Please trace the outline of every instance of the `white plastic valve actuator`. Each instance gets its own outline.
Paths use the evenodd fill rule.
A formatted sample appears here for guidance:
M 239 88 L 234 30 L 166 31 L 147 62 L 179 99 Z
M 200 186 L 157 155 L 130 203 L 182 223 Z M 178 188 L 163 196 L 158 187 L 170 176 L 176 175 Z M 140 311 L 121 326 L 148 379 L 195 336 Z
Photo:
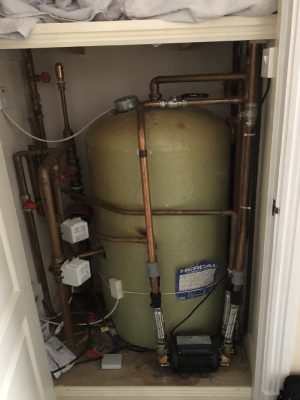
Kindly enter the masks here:
M 89 261 L 77 258 L 70 260 L 66 260 L 63 264 L 61 268 L 62 279 L 62 283 L 72 286 L 77 287 L 81 285 L 91 277 L 90 265 Z
M 75 217 L 77 218 L 71 218 L 66 220 L 61 224 L 61 228 L 62 238 L 65 241 L 71 244 L 72 244 L 88 239 L 89 237 L 88 225 L 86 221 L 79 217 Z

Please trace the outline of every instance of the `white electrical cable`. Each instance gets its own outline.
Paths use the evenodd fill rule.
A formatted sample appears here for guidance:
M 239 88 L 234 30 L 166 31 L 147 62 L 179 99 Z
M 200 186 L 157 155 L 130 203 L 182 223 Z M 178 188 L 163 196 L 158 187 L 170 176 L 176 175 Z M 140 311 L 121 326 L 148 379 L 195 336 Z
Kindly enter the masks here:
M 51 321 L 51 320 L 41 317 L 39 317 L 40 321 L 49 323 L 50 324 L 57 326 L 61 324 L 61 323 Z
M 102 318 L 96 321 L 91 322 L 87 323 L 79 323 L 75 325 L 78 326 L 96 325 L 102 322 L 112 315 L 116 309 L 119 303 L 119 299 L 117 299 L 115 304 L 111 311 L 108 314 Z
M 124 292 L 122 293 L 129 294 L 145 295 L 149 295 L 149 292 L 143 292 L 133 291 L 121 290 Z M 161 295 L 171 295 L 182 294 L 182 292 L 161 292 Z M 109 285 L 101 273 L 98 270 L 98 274 L 104 283 L 109 289 L 110 287 Z M 198 289 L 191 289 L 189 290 L 185 291 L 189 293 L 192 292 L 200 290 Z
M 82 128 L 78 131 L 72 135 L 65 138 L 54 140 L 43 139 L 35 136 L 33 135 L 18 124 L 5 110 L 1 110 L 4 116 L 21 132 L 29 137 L 33 139 L 41 142 L 52 143 L 56 143 L 65 142 L 72 139 L 76 137 L 82 133 L 89 127 L 99 118 L 103 116 L 105 114 L 112 110 L 112 108 L 110 108 L 101 113 L 94 118 Z
M 119 299 L 117 299 L 115 304 L 111 311 L 105 316 L 99 320 L 87 323 L 80 323 L 74 324 L 77 326 L 78 326 L 96 325 L 102 322 L 111 316 L 115 311 L 119 303 Z M 40 320 L 44 322 L 46 322 L 53 325 L 60 326 L 60 325 L 63 326 L 63 322 L 54 322 L 49 320 L 45 318 L 39 317 Z

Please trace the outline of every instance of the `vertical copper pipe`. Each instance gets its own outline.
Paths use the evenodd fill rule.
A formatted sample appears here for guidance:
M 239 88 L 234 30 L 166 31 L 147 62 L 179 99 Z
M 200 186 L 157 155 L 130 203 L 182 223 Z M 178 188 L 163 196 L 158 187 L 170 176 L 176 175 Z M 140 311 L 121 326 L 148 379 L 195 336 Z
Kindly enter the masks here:
M 60 95 L 64 121 L 64 126 L 63 135 L 65 138 L 69 137 L 73 135 L 73 131 L 71 130 L 69 121 L 67 105 L 65 93 L 66 85 L 65 87 L 64 72 L 63 66 L 60 62 L 55 65 L 56 76 L 57 78 L 57 83 Z M 69 167 L 72 171 L 73 177 L 71 184 L 72 190 L 82 190 L 82 186 L 80 168 L 79 160 L 77 156 L 76 147 L 74 139 L 69 140 L 72 144 L 67 153 L 67 163 Z
M 28 153 L 28 156 L 26 156 L 27 165 L 32 189 L 33 198 L 37 205 L 37 210 L 39 214 L 43 214 L 42 206 L 41 205 L 41 200 L 38 181 L 37 174 L 39 163 L 37 157 L 29 155 Z
M 138 133 L 138 137 L 139 155 L 141 176 L 144 207 L 145 216 L 146 232 L 147 239 L 148 261 L 153 263 L 157 261 L 153 228 L 152 214 L 151 199 L 149 177 L 147 157 L 146 139 L 145 132 L 145 123 L 144 108 L 141 104 L 137 109 Z M 150 279 L 151 290 L 153 294 L 157 294 L 160 292 L 159 287 L 159 277 Z
M 44 303 L 47 310 L 50 314 L 55 314 L 52 304 L 43 261 L 41 250 L 39 243 L 39 239 L 36 227 L 33 213 L 33 209 L 27 209 L 23 208 L 32 253 L 36 272 L 38 280 L 41 285 L 44 299 Z M 13 156 L 16 172 L 22 205 L 26 200 L 30 200 L 30 195 L 27 188 L 26 179 L 22 162 L 22 158 L 27 152 L 18 152 Z
M 57 164 L 52 168 L 53 176 L 53 189 L 56 207 L 57 215 L 59 222 L 63 221 L 65 217 L 64 212 L 64 207 L 63 203 L 61 187 L 60 182 L 59 167 Z
M 255 117 L 249 119 L 246 114 L 246 119 L 242 127 L 243 142 L 242 143 L 241 166 L 240 185 L 239 208 L 239 241 L 237 253 L 236 266 L 236 271 L 243 271 L 244 267 L 244 262 L 246 247 L 247 223 L 247 217 L 252 205 L 248 204 L 248 195 L 250 175 L 250 167 L 252 144 L 254 134 L 253 130 L 255 123 Z M 255 42 L 250 44 L 249 74 L 247 95 L 245 105 L 245 113 L 250 108 L 257 105 L 257 78 L 258 74 L 257 61 L 257 55 L 259 46 Z
M 39 170 L 39 176 L 42 198 L 44 205 L 45 214 L 47 219 L 51 242 L 53 258 L 53 272 L 57 281 L 64 325 L 64 329 L 66 341 L 70 346 L 74 346 L 74 338 L 72 328 L 72 323 L 66 288 L 62 283 L 60 271 L 61 265 L 64 260 L 64 257 L 61 245 L 60 237 L 57 223 L 50 178 L 50 172 L 57 164 L 58 160 L 67 150 L 67 146 L 64 147 L 56 151 L 56 153 L 47 157 Z
M 29 49 L 25 49 L 25 58 L 26 58 L 25 62 L 28 79 L 30 96 L 33 108 L 34 117 L 35 123 L 35 135 L 40 138 L 46 139 L 46 137 L 43 119 L 43 115 L 41 103 L 37 85 L 37 76 L 35 72 L 32 54 L 32 51 Z M 36 141 L 36 146 L 40 148 L 47 148 L 47 143 L 39 141 Z
M 241 125 L 238 121 L 236 128 L 236 140 L 235 149 L 234 170 L 234 174 L 233 183 L 234 187 L 233 192 L 233 208 L 237 213 L 238 211 L 239 193 L 240 173 L 241 151 L 242 139 L 241 135 L 242 135 Z M 240 104 L 238 107 L 238 116 L 240 115 L 242 110 L 242 106 Z

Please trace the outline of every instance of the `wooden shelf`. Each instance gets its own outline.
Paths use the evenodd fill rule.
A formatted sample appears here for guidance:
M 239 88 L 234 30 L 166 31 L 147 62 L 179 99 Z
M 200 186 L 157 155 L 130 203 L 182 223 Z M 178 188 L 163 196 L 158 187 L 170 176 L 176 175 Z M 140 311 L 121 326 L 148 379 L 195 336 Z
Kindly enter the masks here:
M 37 24 L 27 39 L 14 40 L 0 39 L 0 49 L 43 48 L 66 47 L 99 46 L 154 44 L 200 42 L 207 42 L 276 39 L 277 15 L 272 15 L 265 17 L 247 17 L 229 16 L 196 23 L 186 23 L 168 22 L 160 20 L 141 20 L 119 21 L 93 22 L 51 23 Z

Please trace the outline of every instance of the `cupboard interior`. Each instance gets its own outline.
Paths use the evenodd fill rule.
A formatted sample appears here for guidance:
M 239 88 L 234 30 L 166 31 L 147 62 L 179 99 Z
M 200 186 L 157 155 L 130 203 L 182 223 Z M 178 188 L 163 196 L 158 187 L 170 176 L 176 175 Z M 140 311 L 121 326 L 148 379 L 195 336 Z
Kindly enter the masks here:
M 154 77 L 160 75 L 199 74 L 231 72 L 232 68 L 233 42 L 221 43 L 205 43 L 175 44 L 155 46 L 149 45 L 51 49 L 33 49 L 33 57 L 37 73 L 48 72 L 51 77 L 50 83 L 38 83 L 43 110 L 46 135 L 48 139 L 61 139 L 63 127 L 63 119 L 54 70 L 54 66 L 58 61 L 64 65 L 67 102 L 71 128 L 75 132 L 96 115 L 112 107 L 115 99 L 131 94 L 137 95 L 139 99 L 148 99 L 148 83 Z M 249 315 L 246 322 L 247 330 L 244 335 L 246 346 L 242 345 L 229 367 L 220 367 L 219 371 L 204 379 L 197 374 L 184 378 L 165 369 L 160 368 L 153 353 L 136 353 L 123 350 L 123 366 L 121 370 L 103 371 L 100 367 L 100 361 L 75 366 L 54 383 L 67 386 L 78 385 L 182 385 L 251 386 L 251 368 L 254 364 L 257 330 L 258 284 L 261 271 L 259 265 L 254 266 L 251 281 L 246 284 L 251 288 Z M 18 50 L 2 50 L 0 65 L 0 87 L 5 88 L 7 100 L 7 112 L 26 128 L 31 129 L 29 116 L 32 114 L 23 62 L 23 52 Z M 26 148 L 32 142 L 22 135 L 3 118 L 0 119 L 1 139 L 5 149 L 6 160 L 10 176 L 32 283 L 39 314 L 45 312 L 37 292 L 37 280 L 24 219 L 20 205 L 19 195 L 12 158 L 13 153 Z M 198 84 L 188 82 L 171 85 L 164 85 L 163 91 L 165 99 L 181 93 L 208 92 L 212 98 L 223 97 L 224 88 L 221 82 L 205 82 Z M 36 215 L 35 219 L 40 239 L 45 267 L 51 265 L 51 253 L 47 226 L 44 218 Z M 87 194 L 91 191 L 85 141 L 84 133 L 75 139 L 81 166 L 82 178 Z M 51 296 L 55 309 L 59 312 L 59 304 L 56 286 L 51 273 L 45 268 Z M 230 105 L 215 105 L 206 107 L 223 119 L 230 115 Z M 259 177 L 263 169 L 264 140 L 263 133 L 260 148 L 260 158 Z M 100 279 L 95 278 L 95 284 L 99 289 L 101 285 Z M 261 188 L 258 184 L 257 205 L 259 202 Z M 267 129 L 263 125 L 262 132 Z

